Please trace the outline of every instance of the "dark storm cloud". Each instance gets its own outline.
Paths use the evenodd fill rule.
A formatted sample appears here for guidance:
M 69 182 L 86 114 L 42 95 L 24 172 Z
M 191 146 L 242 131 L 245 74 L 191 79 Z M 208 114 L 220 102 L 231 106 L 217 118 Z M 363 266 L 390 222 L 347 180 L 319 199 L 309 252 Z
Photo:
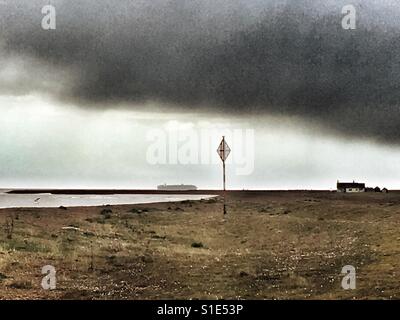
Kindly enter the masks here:
M 399 28 L 395 21 L 400 19 L 398 5 L 391 1 L 352 1 L 358 11 L 357 30 L 343 30 L 341 26 L 341 9 L 348 1 L 297 0 L 287 1 L 196 1 L 192 0 L 148 1 L 50 1 L 57 9 L 57 31 L 45 31 L 40 28 L 41 16 L 40 8 L 49 1 L 36 1 L 9 0 L 0 5 L 3 48 L 3 59 L 21 56 L 28 57 L 55 70 L 52 77 L 64 82 L 62 88 L 50 93 L 62 100 L 89 106 L 111 107 L 120 104 L 126 105 L 149 101 L 192 111 L 225 111 L 231 114 L 253 113 L 295 115 L 350 135 L 363 136 L 389 142 L 399 142 L 400 120 L 399 104 L 400 92 L 400 55 Z M 35 83 L 35 74 L 31 72 L 28 81 L 24 81 L 18 91 L 43 90 L 50 87 Z M 44 82 L 42 75 L 36 81 Z

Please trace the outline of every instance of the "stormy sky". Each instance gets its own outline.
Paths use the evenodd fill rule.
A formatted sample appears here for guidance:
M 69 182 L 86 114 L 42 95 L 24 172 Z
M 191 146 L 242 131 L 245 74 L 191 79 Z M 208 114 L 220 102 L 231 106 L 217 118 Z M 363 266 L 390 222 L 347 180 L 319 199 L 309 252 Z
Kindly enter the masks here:
M 396 181 L 400 139 L 399 85 L 400 75 L 400 6 L 397 1 L 369 0 L 154 0 L 150 1 L 60 0 L 1 0 L 0 5 L 0 147 L 1 185 L 53 185 L 128 186 L 131 180 L 141 186 L 165 182 L 198 183 L 202 186 L 217 186 L 218 166 L 187 166 L 178 170 L 176 166 L 150 166 L 142 156 L 148 147 L 144 138 L 149 131 L 168 125 L 169 120 L 199 128 L 204 119 L 221 127 L 251 129 L 256 132 L 255 169 L 251 176 L 233 178 L 236 187 L 307 188 L 328 188 L 339 178 L 368 180 L 400 187 Z M 342 6 L 352 4 L 357 10 L 356 30 L 343 30 L 342 25 Z M 42 30 L 42 6 L 52 4 L 57 12 L 56 30 Z M 142 168 L 135 171 L 130 165 Z M 387 173 L 380 172 L 383 165 Z

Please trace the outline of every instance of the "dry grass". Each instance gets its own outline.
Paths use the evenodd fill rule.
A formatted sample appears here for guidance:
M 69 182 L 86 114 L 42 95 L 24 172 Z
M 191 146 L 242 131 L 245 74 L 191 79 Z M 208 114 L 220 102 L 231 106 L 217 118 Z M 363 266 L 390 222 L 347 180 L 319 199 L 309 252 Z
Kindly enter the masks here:
M 0 297 L 6 299 L 175 299 L 191 298 L 212 299 L 220 298 L 267 299 L 315 298 L 332 299 L 399 298 L 400 281 L 397 276 L 399 268 L 400 212 L 400 193 L 350 195 L 310 192 L 284 192 L 244 193 L 228 195 L 228 214 L 223 217 L 223 203 L 219 200 L 143 205 L 57 209 L 0 209 Z M 49 264 L 57 268 L 57 290 L 49 291 L 41 289 L 41 267 Z M 357 290 L 347 291 L 341 289 L 341 268 L 350 264 L 357 268 Z M 15 216 L 12 240 L 7 237 L 7 222 L 11 214 Z

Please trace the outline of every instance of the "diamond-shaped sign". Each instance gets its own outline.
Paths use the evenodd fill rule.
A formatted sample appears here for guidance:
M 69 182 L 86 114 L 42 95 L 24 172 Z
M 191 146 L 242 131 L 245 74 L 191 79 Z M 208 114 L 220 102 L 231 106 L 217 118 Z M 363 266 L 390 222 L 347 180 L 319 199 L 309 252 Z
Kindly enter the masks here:
M 217 150 L 218 153 L 222 161 L 225 161 L 229 155 L 231 151 L 231 150 L 227 143 L 226 143 L 224 139 L 223 139 L 220 144 Z

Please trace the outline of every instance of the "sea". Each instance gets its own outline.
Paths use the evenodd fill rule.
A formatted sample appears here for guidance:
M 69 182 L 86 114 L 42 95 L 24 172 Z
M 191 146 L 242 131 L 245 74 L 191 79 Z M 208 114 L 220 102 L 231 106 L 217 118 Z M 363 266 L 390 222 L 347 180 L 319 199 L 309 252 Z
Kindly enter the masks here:
M 101 195 L 97 194 L 93 195 L 88 194 L 80 195 L 40 193 L 30 194 L 10 194 L 6 192 L 10 190 L 0 189 L 0 209 L 9 208 L 51 208 L 63 206 L 68 207 L 94 206 L 111 205 L 138 204 L 168 202 L 173 202 L 189 200 L 195 200 L 208 199 L 214 197 L 214 195 L 210 195 L 162 194 L 113 194 Z

